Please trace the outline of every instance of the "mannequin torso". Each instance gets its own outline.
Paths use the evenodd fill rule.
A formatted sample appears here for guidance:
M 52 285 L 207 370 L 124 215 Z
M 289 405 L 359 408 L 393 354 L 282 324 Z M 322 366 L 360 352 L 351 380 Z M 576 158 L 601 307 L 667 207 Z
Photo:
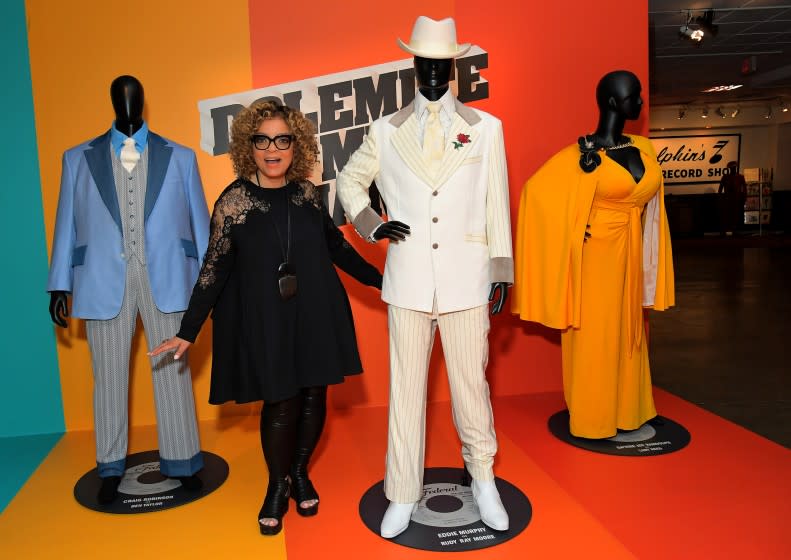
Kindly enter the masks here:
M 138 131 L 143 125 L 143 118 L 144 92 L 142 84 L 134 76 L 122 75 L 115 79 L 110 85 L 110 95 L 115 115 L 115 129 L 130 137 Z M 51 291 L 50 296 L 49 314 L 54 324 L 63 328 L 68 327 L 65 319 L 68 315 L 67 291 Z

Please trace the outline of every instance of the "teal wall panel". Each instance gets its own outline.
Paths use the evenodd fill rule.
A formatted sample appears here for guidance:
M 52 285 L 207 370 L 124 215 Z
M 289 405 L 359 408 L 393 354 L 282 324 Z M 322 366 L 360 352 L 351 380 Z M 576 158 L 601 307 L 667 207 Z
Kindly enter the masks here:
M 48 316 L 48 295 L 45 291 L 48 266 L 46 248 L 25 14 L 24 0 L 7 0 L 0 3 L 0 76 L 3 86 L 0 90 L 0 106 L 3 112 L 0 131 L 0 237 L 2 244 L 0 255 L 3 263 L 0 274 L 0 437 L 7 437 L 64 432 L 64 419 L 54 330 Z

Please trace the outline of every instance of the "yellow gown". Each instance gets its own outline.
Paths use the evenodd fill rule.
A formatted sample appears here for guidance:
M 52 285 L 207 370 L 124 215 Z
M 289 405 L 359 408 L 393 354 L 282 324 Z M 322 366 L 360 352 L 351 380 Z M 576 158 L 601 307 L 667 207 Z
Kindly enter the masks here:
M 640 153 L 646 172 L 636 184 L 629 171 L 600 151 L 602 163 L 591 173 L 582 172 L 578 164 L 580 153 L 576 143 L 555 155 L 527 182 L 521 196 L 517 234 L 512 311 L 524 319 L 561 329 L 563 386 L 570 417 L 570 432 L 577 437 L 602 438 L 613 436 L 618 429 L 635 429 L 655 415 L 642 307 L 664 310 L 674 304 L 672 257 L 664 205 L 662 175 L 649 139 L 631 136 Z M 591 236 L 584 242 L 586 229 Z

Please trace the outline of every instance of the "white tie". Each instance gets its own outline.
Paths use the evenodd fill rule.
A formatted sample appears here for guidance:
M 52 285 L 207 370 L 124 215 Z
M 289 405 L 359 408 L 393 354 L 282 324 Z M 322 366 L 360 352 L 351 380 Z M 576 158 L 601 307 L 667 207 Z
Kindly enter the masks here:
M 439 102 L 430 102 L 428 106 L 429 115 L 426 121 L 423 143 L 423 151 L 425 158 L 431 162 L 437 162 L 441 161 L 444 151 L 444 130 L 440 122 L 439 113 L 441 106 Z
M 123 142 L 123 146 L 120 153 L 120 159 L 123 166 L 127 171 L 131 173 L 137 163 L 140 159 L 140 155 L 135 146 L 135 140 L 132 138 L 126 138 Z

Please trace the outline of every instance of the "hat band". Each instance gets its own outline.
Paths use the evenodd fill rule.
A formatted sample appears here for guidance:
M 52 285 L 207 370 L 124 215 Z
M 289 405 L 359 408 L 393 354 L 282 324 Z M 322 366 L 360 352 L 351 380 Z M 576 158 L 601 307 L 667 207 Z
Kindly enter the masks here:
M 454 43 L 442 43 L 422 41 L 413 39 L 408 46 L 414 50 L 430 53 L 449 54 L 457 53 L 459 50 L 458 44 Z

